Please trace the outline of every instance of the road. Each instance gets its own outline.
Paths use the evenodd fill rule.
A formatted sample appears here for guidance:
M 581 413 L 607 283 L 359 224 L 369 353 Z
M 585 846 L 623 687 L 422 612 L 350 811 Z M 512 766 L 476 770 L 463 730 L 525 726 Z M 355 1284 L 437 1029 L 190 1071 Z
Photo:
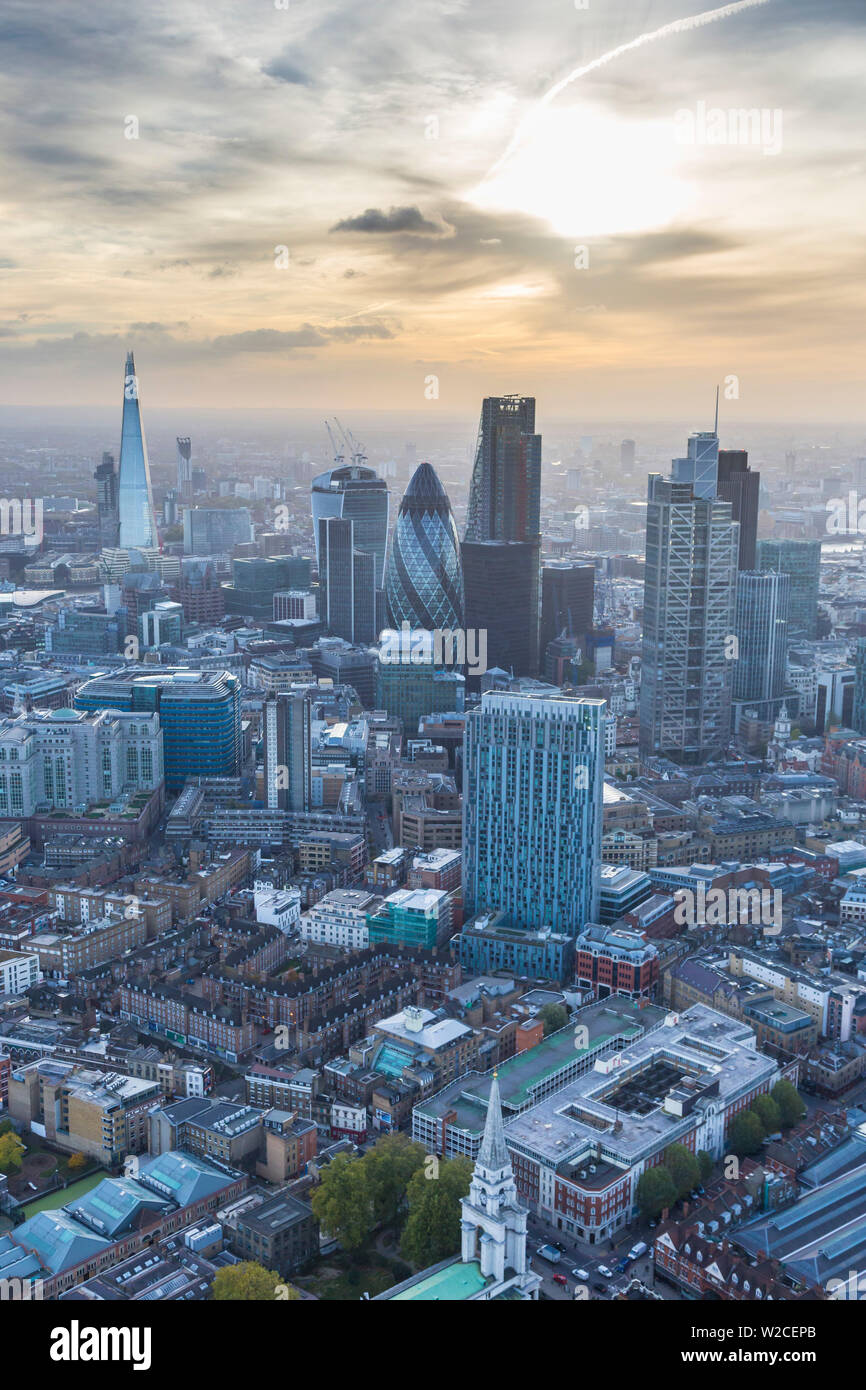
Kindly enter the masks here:
M 546 1298 L 572 1300 L 578 1281 L 571 1275 L 574 1268 L 581 1268 L 589 1274 L 589 1299 L 607 1299 L 626 1285 L 631 1278 L 636 1278 L 667 1300 L 677 1300 L 676 1290 L 660 1281 L 655 1288 L 653 1263 L 648 1255 L 638 1258 L 623 1275 L 616 1271 L 616 1265 L 636 1242 L 641 1239 L 650 1244 L 651 1231 L 645 1232 L 641 1229 L 625 1229 L 613 1239 L 594 1246 L 558 1230 L 530 1214 L 528 1225 L 531 1269 L 544 1277 L 542 1288 Z M 539 1246 L 547 1243 L 563 1245 L 564 1250 L 561 1262 L 553 1264 L 535 1253 Z M 614 1277 L 608 1280 L 597 1272 L 601 1264 L 614 1271 Z M 566 1288 L 554 1282 L 553 1276 L 560 1272 L 569 1280 Z

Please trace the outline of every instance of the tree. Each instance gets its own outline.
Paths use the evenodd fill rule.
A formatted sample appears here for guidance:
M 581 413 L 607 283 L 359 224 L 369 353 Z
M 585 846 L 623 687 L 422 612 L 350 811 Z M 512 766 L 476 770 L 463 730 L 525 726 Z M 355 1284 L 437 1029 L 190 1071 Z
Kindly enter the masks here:
M 375 1222 L 387 1226 L 395 1226 L 400 1219 L 406 1204 L 408 1185 L 415 1172 L 425 1164 L 426 1154 L 423 1145 L 411 1141 L 407 1135 L 398 1132 L 382 1138 L 362 1159 Z
M 684 1145 L 677 1143 L 669 1146 L 664 1154 L 663 1163 L 671 1175 L 678 1197 L 684 1197 L 697 1186 L 700 1178 L 700 1168 L 697 1159 Z
M 711 1176 L 713 1167 L 713 1160 L 708 1151 L 703 1150 L 699 1150 L 697 1155 L 702 1183 L 706 1183 Z
M 25 1146 L 19 1137 L 12 1130 L 0 1135 L 0 1172 L 7 1174 L 15 1173 L 21 1170 Z
M 80 1169 L 86 1166 L 87 1160 L 83 1153 L 77 1152 L 71 1155 L 68 1161 L 68 1169 L 74 1171 Z
M 363 1162 L 357 1158 L 346 1154 L 338 1154 L 321 1173 L 321 1181 L 312 1198 L 313 1213 L 325 1231 L 340 1242 L 346 1250 L 356 1249 L 368 1238 L 374 1224 L 371 1196 L 367 1179 L 367 1171 Z
M 257 1262 L 248 1261 L 218 1269 L 212 1287 L 212 1298 L 217 1301 L 274 1301 L 279 1287 L 281 1298 L 299 1298 L 298 1292 L 282 1284 L 279 1273 L 267 1269 Z M 288 1294 L 281 1292 L 288 1288 Z
M 418 1266 L 431 1265 L 456 1253 L 460 1247 L 460 1199 L 468 1194 L 474 1165 L 465 1157 L 438 1163 L 436 1170 L 420 1169 L 411 1178 L 408 1189 L 409 1213 L 401 1244 L 401 1254 Z
M 639 1210 L 644 1218 L 652 1220 L 657 1219 L 663 1210 L 673 1205 L 677 1196 L 676 1188 L 670 1172 L 663 1166 L 655 1166 L 644 1171 L 637 1184 L 637 1199 Z
M 781 1127 L 781 1111 L 779 1106 L 770 1095 L 763 1094 L 756 1097 L 751 1107 L 752 1111 L 757 1114 L 761 1121 L 766 1134 L 776 1133 Z
M 544 1037 L 564 1027 L 568 1021 L 568 1011 L 564 1005 L 551 1003 L 543 1006 L 538 1015 L 544 1026 Z
M 806 1109 L 804 1102 L 796 1089 L 789 1081 L 782 1079 L 775 1084 L 770 1093 L 772 1099 L 779 1108 L 782 1127 L 788 1128 L 798 1123 Z
M 750 1110 L 737 1115 L 729 1126 L 727 1136 L 728 1144 L 732 1152 L 740 1157 L 754 1154 L 760 1151 L 764 1135 L 763 1126 L 759 1116 Z

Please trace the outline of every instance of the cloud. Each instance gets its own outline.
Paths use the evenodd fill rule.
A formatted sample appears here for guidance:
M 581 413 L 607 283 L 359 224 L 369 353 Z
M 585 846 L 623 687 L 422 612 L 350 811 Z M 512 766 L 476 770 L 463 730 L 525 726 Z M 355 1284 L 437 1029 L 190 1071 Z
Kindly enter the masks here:
M 291 60 L 286 52 L 264 66 L 263 70 L 266 75 L 286 84 L 309 87 L 313 85 L 313 80 L 310 74 L 302 70 Z
M 403 233 L 426 236 L 442 236 L 446 230 L 443 226 L 425 218 L 416 206 L 391 207 L 387 213 L 375 208 L 368 208 L 360 215 L 342 220 L 330 228 L 330 232 L 341 232 L 382 233 L 386 234 Z

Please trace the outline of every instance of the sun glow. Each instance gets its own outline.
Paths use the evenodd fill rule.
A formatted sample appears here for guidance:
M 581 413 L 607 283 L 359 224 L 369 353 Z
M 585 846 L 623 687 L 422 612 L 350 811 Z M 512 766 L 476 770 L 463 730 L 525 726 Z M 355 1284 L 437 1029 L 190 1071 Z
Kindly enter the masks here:
M 486 210 L 521 212 L 544 219 L 562 236 L 589 237 L 652 230 L 675 221 L 689 201 L 689 188 L 676 171 L 680 156 L 671 122 L 624 122 L 583 106 L 542 110 L 535 115 L 522 143 L 504 163 L 469 194 L 470 201 Z

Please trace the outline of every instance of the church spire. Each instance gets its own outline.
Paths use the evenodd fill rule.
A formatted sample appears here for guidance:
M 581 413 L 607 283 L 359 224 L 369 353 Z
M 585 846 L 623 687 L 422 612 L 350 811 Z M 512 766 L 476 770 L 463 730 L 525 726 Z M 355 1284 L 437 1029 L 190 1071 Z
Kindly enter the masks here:
M 477 1159 L 477 1166 L 492 1172 L 510 1168 L 510 1160 L 505 1141 L 501 1107 L 498 1072 L 494 1070 L 491 1086 L 483 1136 Z

